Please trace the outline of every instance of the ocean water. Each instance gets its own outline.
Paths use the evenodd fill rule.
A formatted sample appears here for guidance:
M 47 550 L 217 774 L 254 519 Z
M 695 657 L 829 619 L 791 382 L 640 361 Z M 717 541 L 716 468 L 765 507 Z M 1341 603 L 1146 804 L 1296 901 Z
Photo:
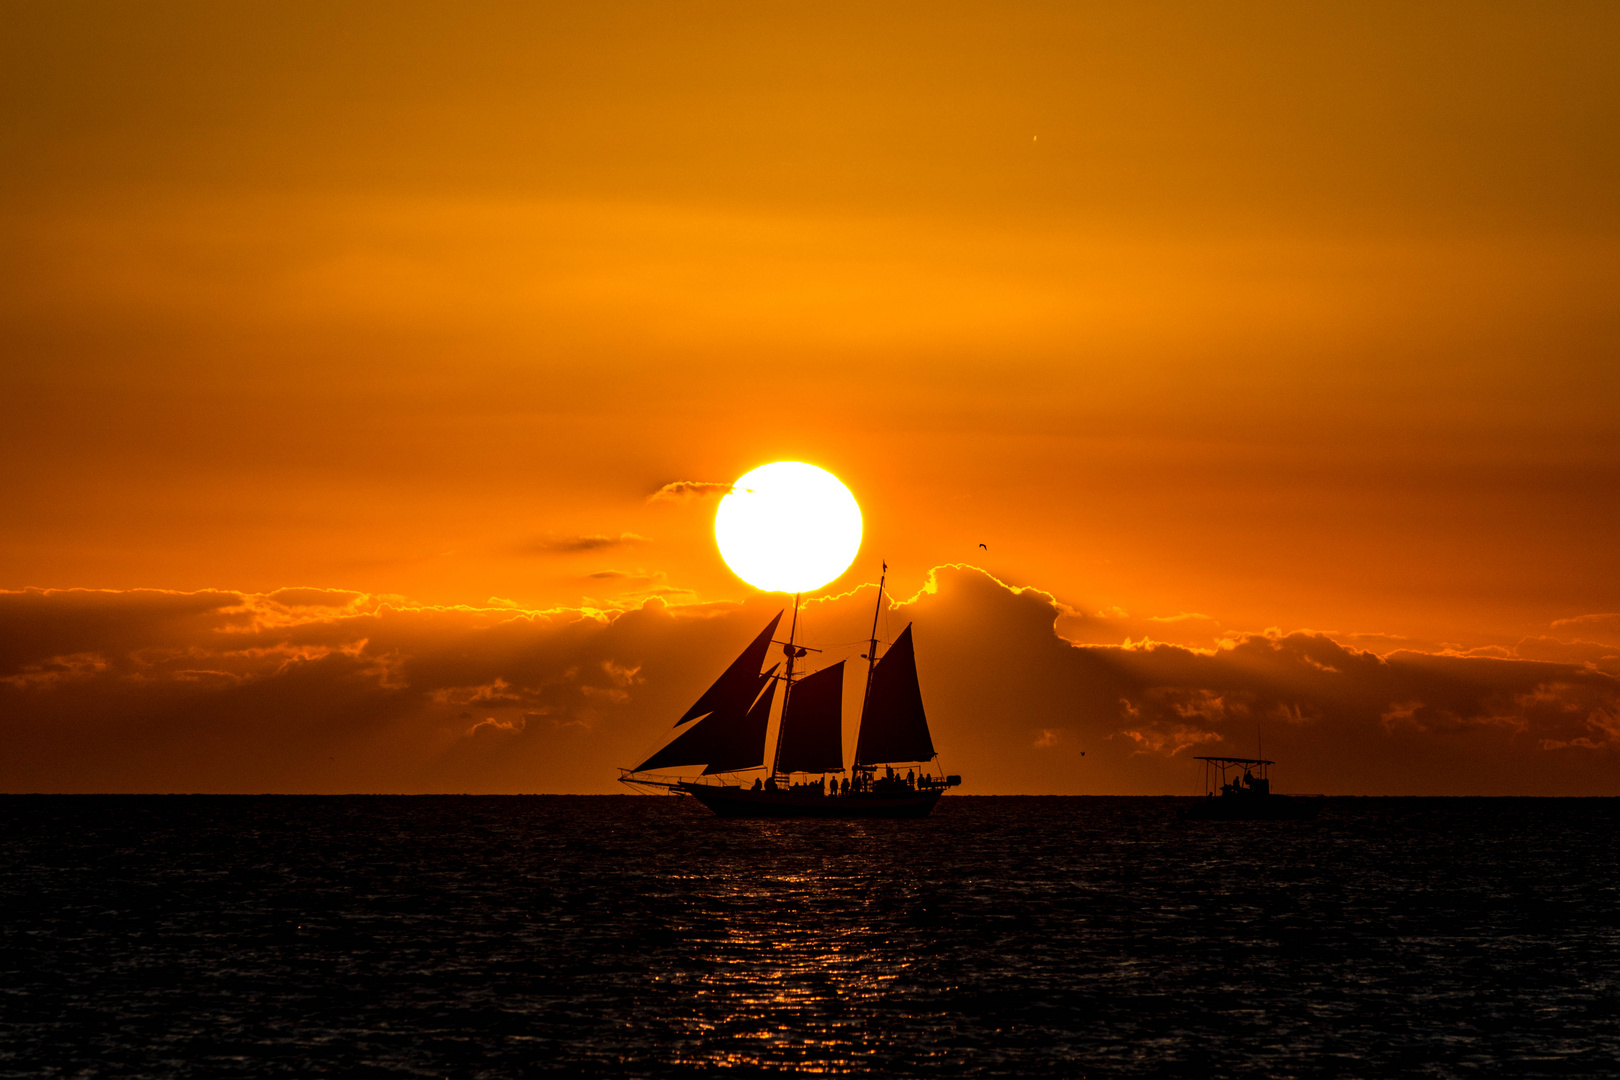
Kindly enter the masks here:
M 947 797 L 927 821 L 734 821 L 715 818 L 687 799 L 622 797 L 0 797 L 0 1077 L 306 1077 L 749 1076 L 788 1072 L 914 1076 L 1615 1076 L 1620 1063 L 1620 800 L 1330 799 L 1316 823 L 1177 823 L 1174 799 Z

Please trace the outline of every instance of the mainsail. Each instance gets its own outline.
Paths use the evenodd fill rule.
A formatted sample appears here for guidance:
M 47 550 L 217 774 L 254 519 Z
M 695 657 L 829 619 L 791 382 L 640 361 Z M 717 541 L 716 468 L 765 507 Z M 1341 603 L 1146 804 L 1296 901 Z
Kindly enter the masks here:
M 855 765 L 859 767 L 898 762 L 921 762 L 931 760 L 935 755 L 922 703 L 916 668 L 910 624 L 873 669 L 857 742 Z
M 741 703 L 744 712 L 757 695 L 759 674 L 776 628 L 782 616 L 780 611 L 758 636 L 676 723 L 677 727 L 710 713 Z
M 843 772 L 842 725 L 841 712 L 844 662 L 840 661 L 795 683 L 787 700 L 778 740 L 776 771 L 783 773 L 804 772 Z

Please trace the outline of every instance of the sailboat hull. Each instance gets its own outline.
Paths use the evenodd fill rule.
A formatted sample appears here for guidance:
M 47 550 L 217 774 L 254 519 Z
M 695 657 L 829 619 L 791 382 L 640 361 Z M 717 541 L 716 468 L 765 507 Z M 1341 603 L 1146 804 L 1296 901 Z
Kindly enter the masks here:
M 921 818 L 929 815 L 943 792 L 938 790 L 897 794 L 854 794 L 846 796 L 813 795 L 784 791 L 750 790 L 737 787 L 684 783 L 675 789 L 689 794 L 720 816 L 739 818 Z

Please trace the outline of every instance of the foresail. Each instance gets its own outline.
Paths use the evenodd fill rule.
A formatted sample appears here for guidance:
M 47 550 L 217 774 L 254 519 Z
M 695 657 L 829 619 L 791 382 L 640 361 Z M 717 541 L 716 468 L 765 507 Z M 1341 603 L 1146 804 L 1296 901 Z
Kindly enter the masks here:
M 793 686 L 782 720 L 777 753 L 777 769 L 781 772 L 834 772 L 843 770 L 841 705 L 842 701 L 844 661 L 805 677 Z
M 899 762 L 922 762 L 932 759 L 935 753 L 924 712 L 916 670 L 911 628 L 909 624 L 872 671 L 870 690 L 863 710 L 854 764 L 862 766 Z
M 774 700 L 776 665 L 759 678 L 765 689 L 732 733 L 717 740 L 714 756 L 703 771 L 705 775 L 756 768 L 764 764 L 766 740 L 769 716 Z
M 774 666 L 770 672 L 755 676 L 755 690 L 765 687 L 765 693 L 750 706 L 746 699 L 739 708 L 736 704 L 724 705 L 681 733 L 678 737 L 632 771 L 639 772 L 698 765 L 708 766 L 706 773 L 754 768 L 764 764 L 765 723 L 774 689 Z
M 675 739 L 635 768 L 631 772 L 647 772 L 684 766 L 705 765 L 715 756 L 718 729 L 724 727 L 724 714 L 712 714 L 683 732 Z
M 782 616 L 780 611 L 756 638 L 716 681 L 676 723 L 677 727 L 708 714 L 731 708 L 744 712 L 757 695 L 759 674 L 776 628 Z

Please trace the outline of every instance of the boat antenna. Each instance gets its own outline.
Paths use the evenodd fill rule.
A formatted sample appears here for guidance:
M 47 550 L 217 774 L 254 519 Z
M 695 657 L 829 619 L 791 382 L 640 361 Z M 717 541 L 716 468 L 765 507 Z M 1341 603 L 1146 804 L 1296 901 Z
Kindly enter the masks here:
M 780 755 L 782 742 L 780 725 L 788 715 L 788 701 L 793 685 L 794 662 L 799 652 L 795 644 L 796 627 L 802 593 L 795 593 L 793 616 L 790 625 L 789 641 L 783 648 L 786 659 L 784 675 L 780 676 L 783 681 L 782 707 L 780 717 L 777 742 L 772 762 L 771 777 L 773 781 L 779 774 Z

